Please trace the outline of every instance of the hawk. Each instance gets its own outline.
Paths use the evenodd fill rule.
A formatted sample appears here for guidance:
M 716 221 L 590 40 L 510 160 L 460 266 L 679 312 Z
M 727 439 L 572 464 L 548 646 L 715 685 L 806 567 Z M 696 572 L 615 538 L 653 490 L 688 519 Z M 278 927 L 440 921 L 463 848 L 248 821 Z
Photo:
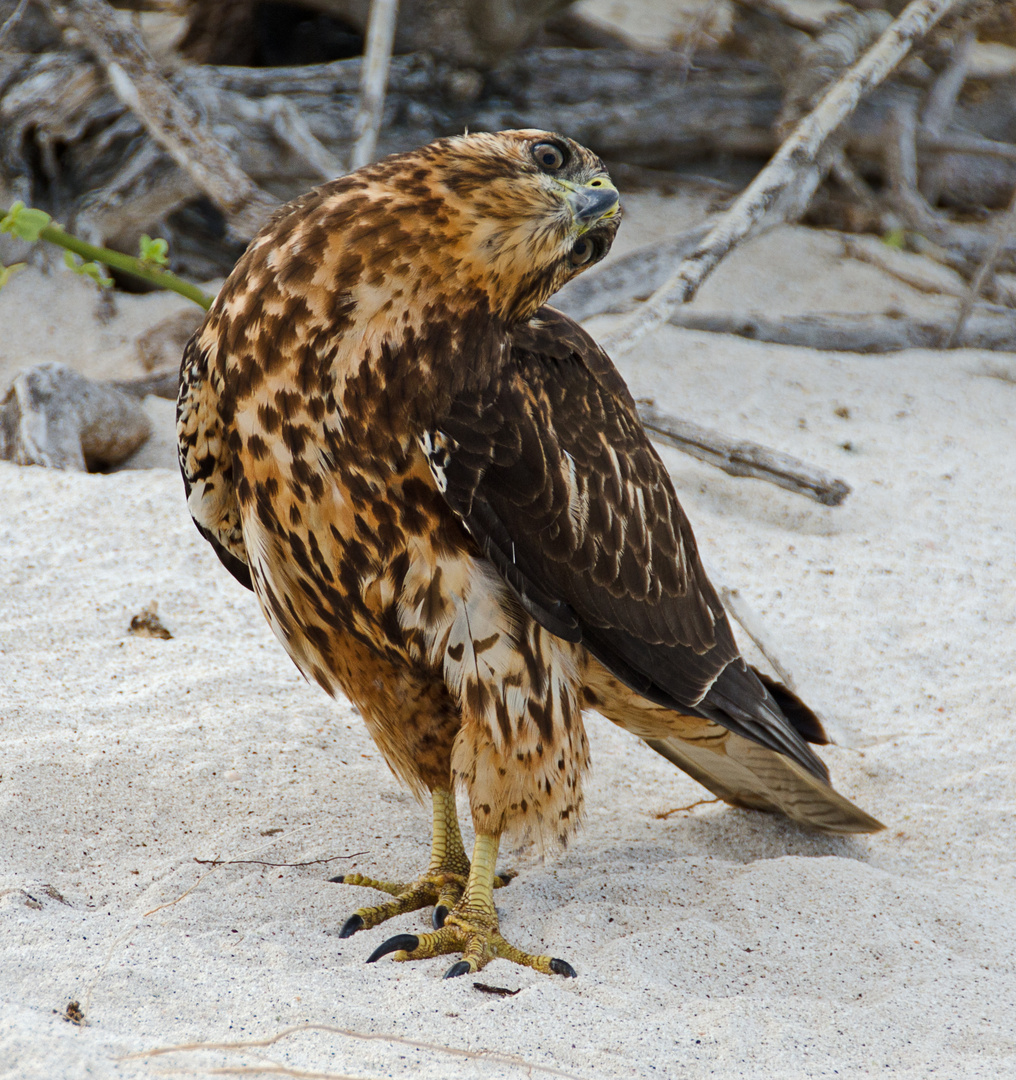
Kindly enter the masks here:
M 743 661 L 665 467 L 640 424 L 633 398 L 608 357 L 579 325 L 545 304 L 556 289 L 606 255 L 620 222 L 619 195 L 599 158 L 567 137 L 533 129 L 456 136 L 380 161 L 305 194 L 277 211 L 240 259 L 184 353 L 178 409 L 179 453 L 190 513 L 228 571 L 254 593 L 275 634 L 304 676 L 353 701 L 395 776 L 433 804 L 433 843 L 428 868 L 408 884 L 347 875 L 344 880 L 392 894 L 388 902 L 356 911 L 341 928 L 344 938 L 401 913 L 434 904 L 432 933 L 395 935 L 372 954 L 403 960 L 460 953 L 446 977 L 477 970 L 497 956 L 545 973 L 576 974 L 564 960 L 525 953 L 500 935 L 492 890 L 508 881 L 494 869 L 501 837 L 564 840 L 580 820 L 589 752 L 582 710 L 594 709 L 642 739 L 729 804 L 773 811 L 832 833 L 870 832 L 882 826 L 831 788 L 826 768 L 807 743 L 825 741 L 820 723 L 802 703 Z M 470 860 L 463 849 L 453 791 L 467 792 L 476 839 Z

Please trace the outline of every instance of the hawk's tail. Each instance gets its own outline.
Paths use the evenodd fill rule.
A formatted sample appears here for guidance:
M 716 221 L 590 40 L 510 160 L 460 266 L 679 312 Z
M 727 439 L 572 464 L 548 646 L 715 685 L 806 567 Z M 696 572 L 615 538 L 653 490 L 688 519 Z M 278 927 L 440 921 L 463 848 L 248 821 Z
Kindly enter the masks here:
M 794 820 L 827 832 L 844 834 L 877 832 L 885 827 L 790 757 L 752 741 L 711 721 L 678 713 L 654 704 L 627 688 L 601 668 L 590 687 L 597 698 L 596 709 L 609 719 L 644 739 L 646 743 L 726 802 L 744 808 L 782 813 Z M 820 723 L 808 709 L 783 687 L 766 682 L 787 697 L 788 717 L 796 730 L 810 741 L 827 742 Z

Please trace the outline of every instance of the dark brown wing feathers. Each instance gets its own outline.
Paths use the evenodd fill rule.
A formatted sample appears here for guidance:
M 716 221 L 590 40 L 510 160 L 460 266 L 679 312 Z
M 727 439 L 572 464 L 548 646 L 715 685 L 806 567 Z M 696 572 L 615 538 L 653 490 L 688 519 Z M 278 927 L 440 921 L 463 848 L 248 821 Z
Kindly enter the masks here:
M 447 500 L 534 617 L 551 632 L 581 643 L 625 684 L 658 704 L 710 719 L 765 746 L 790 756 L 823 780 L 827 771 L 782 712 L 776 700 L 740 657 L 719 598 L 705 575 L 688 522 L 679 506 L 668 475 L 638 420 L 635 404 L 609 359 L 580 327 L 556 311 L 544 307 L 528 324 L 511 331 L 510 358 L 491 378 L 460 392 L 432 435 L 436 449 L 430 456 Z

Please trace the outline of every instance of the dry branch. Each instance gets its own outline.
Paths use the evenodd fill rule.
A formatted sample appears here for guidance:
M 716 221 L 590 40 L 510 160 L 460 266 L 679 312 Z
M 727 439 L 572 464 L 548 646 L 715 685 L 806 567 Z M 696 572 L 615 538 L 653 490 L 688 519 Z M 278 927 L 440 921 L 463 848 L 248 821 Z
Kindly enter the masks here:
M 460 130 L 539 125 L 564 131 L 608 158 L 638 168 L 671 168 L 693 161 L 769 156 L 778 148 L 774 130 L 784 91 L 772 73 L 757 63 L 725 55 L 704 55 L 686 72 L 672 55 L 613 49 L 542 48 L 508 57 L 481 80 L 421 54 L 392 58 L 377 154 L 402 150 Z M 80 51 L 37 50 L 17 36 L 32 6 L 8 35 L 11 50 L 0 61 L 0 171 L 12 197 L 44 208 L 72 227 L 77 219 L 88 226 L 91 239 L 131 251 L 142 231 L 153 233 L 161 220 L 201 194 L 203 189 L 150 135 L 141 120 L 118 100 L 103 72 Z M 253 182 L 285 200 L 340 172 L 351 147 L 363 64 L 359 58 L 331 63 L 280 68 L 189 66 L 166 73 L 166 81 L 181 103 L 202 116 L 228 154 Z M 942 165 L 942 199 L 956 205 L 1006 206 L 1016 181 L 1016 146 L 1000 141 L 1016 124 L 1016 94 L 1003 79 L 958 104 L 952 124 L 938 137 L 917 130 L 918 150 Z M 843 145 L 857 171 L 875 179 L 883 171 L 889 114 L 899 101 L 921 99 L 917 87 L 896 81 L 870 95 L 842 130 Z M 176 269 L 194 276 L 212 276 L 229 268 L 238 253 L 214 237 L 181 243 L 191 225 L 174 225 Z
M 57 24 L 75 29 L 102 64 L 118 98 L 135 113 L 158 144 L 163 147 L 203 192 L 222 209 L 239 235 L 248 238 L 255 233 L 278 202 L 252 181 L 211 133 L 200 114 L 177 94 L 161 75 L 135 28 L 102 0 L 76 0 L 72 3 L 44 0 Z
M 384 102 L 393 45 L 399 0 L 372 0 L 366 38 L 366 47 L 362 70 L 360 101 L 353 127 L 353 147 L 350 159 L 350 169 L 354 170 L 370 162 L 374 159 L 383 114 Z
M 863 94 L 882 81 L 908 52 L 913 43 L 962 0 L 913 0 L 866 54 L 824 94 L 816 108 L 800 122 L 765 169 L 756 178 L 697 249 L 679 265 L 672 276 L 643 307 L 610 334 L 603 344 L 608 351 L 621 354 L 630 350 L 642 336 L 663 324 L 676 306 L 689 300 L 718 262 L 762 221 L 790 191 L 802 211 L 820 179 L 812 169 L 827 139 L 858 104 Z
M 849 485 L 825 471 L 786 454 L 746 440 L 736 440 L 722 434 L 661 412 L 651 405 L 639 403 L 639 415 L 644 425 L 655 438 L 672 446 L 733 476 L 762 479 L 798 494 L 804 495 L 826 506 L 839 506 L 851 491 Z
M 965 320 L 957 333 L 949 337 L 957 323 L 956 315 L 928 317 L 883 314 L 843 315 L 816 314 L 772 317 L 757 313 L 743 314 L 718 311 L 701 311 L 678 308 L 669 318 L 668 323 L 685 329 L 734 335 L 761 342 L 832 351 L 879 354 L 917 348 L 939 349 L 948 338 L 948 348 L 974 348 L 997 351 L 1016 351 L 1016 311 L 993 307 Z

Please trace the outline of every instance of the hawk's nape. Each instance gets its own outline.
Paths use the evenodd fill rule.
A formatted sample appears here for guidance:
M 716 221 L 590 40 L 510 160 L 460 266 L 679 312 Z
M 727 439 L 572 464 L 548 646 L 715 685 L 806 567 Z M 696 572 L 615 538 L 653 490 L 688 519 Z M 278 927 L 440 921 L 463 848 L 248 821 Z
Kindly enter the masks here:
M 345 937 L 405 911 L 435 905 L 434 933 L 397 935 L 374 951 L 406 959 L 459 952 L 452 976 L 503 957 L 545 972 L 575 974 L 564 961 L 525 953 L 501 938 L 492 897 L 500 836 L 565 839 L 581 816 L 588 751 L 581 710 L 590 706 L 628 728 L 731 804 L 776 811 L 833 833 L 873 831 L 880 825 L 834 791 L 809 742 L 823 741 L 821 726 L 804 704 L 751 670 L 741 658 L 668 475 L 639 421 L 632 398 L 609 359 L 582 329 L 544 303 L 563 283 L 607 254 L 620 219 L 617 193 L 599 159 L 569 139 L 542 131 L 457 136 L 377 163 L 310 192 L 275 214 L 236 266 L 185 353 L 178 410 L 180 457 L 191 514 L 227 568 L 254 592 L 275 633 L 305 676 L 355 702 L 389 765 L 416 793 L 431 793 L 435 832 L 429 867 L 412 883 L 344 878 L 394 894 L 390 902 L 357 911 L 342 928 Z M 464 852 L 452 792 L 458 784 L 467 791 L 476 835 L 472 861 Z

